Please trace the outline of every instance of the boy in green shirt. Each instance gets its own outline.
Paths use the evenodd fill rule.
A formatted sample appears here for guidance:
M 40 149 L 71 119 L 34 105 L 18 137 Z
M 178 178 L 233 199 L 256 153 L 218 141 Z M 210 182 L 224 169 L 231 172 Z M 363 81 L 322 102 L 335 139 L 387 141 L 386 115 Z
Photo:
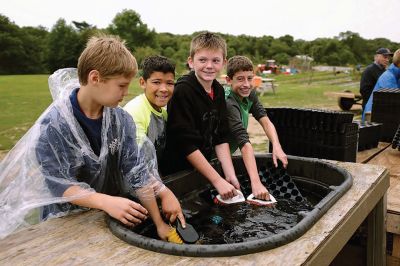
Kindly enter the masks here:
M 284 167 L 288 165 L 287 157 L 281 148 L 275 127 L 269 119 L 264 108 L 258 100 L 258 98 L 252 86 L 252 81 L 254 76 L 253 67 L 251 60 L 244 56 L 234 56 L 228 60 L 226 81 L 231 87 L 225 91 L 229 125 L 231 134 L 229 142 L 231 153 L 235 152 L 239 148 L 242 154 L 243 160 L 251 181 L 252 192 L 256 199 L 269 199 L 269 194 L 267 190 L 260 180 L 252 146 L 249 140 L 247 130 L 249 113 L 251 113 L 255 118 L 260 123 L 273 147 L 272 159 L 276 168 L 278 159 L 282 162 Z

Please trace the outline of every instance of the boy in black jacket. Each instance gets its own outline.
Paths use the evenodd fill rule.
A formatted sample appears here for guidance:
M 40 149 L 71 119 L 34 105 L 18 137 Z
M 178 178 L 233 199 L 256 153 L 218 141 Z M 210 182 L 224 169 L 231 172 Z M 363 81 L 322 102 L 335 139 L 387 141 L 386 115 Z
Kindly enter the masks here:
M 227 113 L 223 87 L 215 79 L 226 63 L 226 42 L 218 35 L 207 32 L 203 32 L 192 39 L 188 61 L 189 66 L 193 71 L 179 79 L 175 86 L 174 93 L 168 105 L 167 139 L 165 156 L 162 163 L 162 174 L 168 174 L 193 167 L 209 180 L 224 200 L 237 195 L 236 189 L 240 187 L 234 170 L 228 144 L 229 129 L 227 119 Z M 213 159 L 214 153 L 219 160 L 224 173 L 225 179 L 210 165 L 209 161 Z

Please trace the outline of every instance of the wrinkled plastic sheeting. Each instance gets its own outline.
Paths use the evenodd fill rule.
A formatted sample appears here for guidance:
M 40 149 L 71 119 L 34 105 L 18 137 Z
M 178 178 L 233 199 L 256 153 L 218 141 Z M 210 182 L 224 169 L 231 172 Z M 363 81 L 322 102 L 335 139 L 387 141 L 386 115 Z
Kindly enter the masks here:
M 104 184 L 106 178 L 107 158 L 111 149 L 106 145 L 106 149 L 102 148 L 99 157 L 91 150 L 88 139 L 74 117 L 69 97 L 72 91 L 79 86 L 76 68 L 60 69 L 49 77 L 49 83 L 50 91 L 54 101 L 43 113 L 31 128 L 18 142 L 0 163 L 0 239 L 5 237 L 20 227 L 37 222 L 41 219 L 63 216 L 77 209 L 74 205 L 67 203 L 73 200 L 85 197 L 96 191 Z M 123 183 L 129 186 L 128 192 L 142 199 L 147 196 L 153 197 L 165 188 L 158 174 L 155 150 L 153 144 L 148 140 L 142 143 L 130 157 L 121 158 L 121 160 L 135 160 L 136 164 L 130 170 Z M 63 158 L 56 150 L 52 151 L 58 159 L 60 169 L 64 168 L 63 177 L 45 174 L 37 158 L 38 145 L 39 141 L 43 141 L 43 133 L 51 127 L 61 139 L 66 136 L 62 130 L 66 125 L 76 140 L 76 144 L 64 139 L 68 144 L 67 149 L 73 149 L 73 157 Z M 99 166 L 90 170 L 89 176 L 92 181 L 92 187 L 88 184 L 77 180 L 76 176 L 68 176 L 69 167 L 78 167 L 84 164 L 84 160 L 90 160 Z M 107 133 L 111 127 L 121 127 L 120 120 L 110 122 L 111 108 L 104 107 L 103 114 L 102 137 L 102 145 L 107 142 Z M 66 197 L 62 195 L 55 196 L 49 188 L 49 181 L 57 185 L 66 187 L 73 186 L 80 186 L 80 193 L 71 197 Z M 62 203 L 67 207 L 56 213 L 49 213 L 47 217 L 40 217 L 41 207 L 56 203 Z M 59 124 L 53 122 L 45 124 L 45 120 L 56 111 L 59 115 L 58 120 L 64 122 Z M 66 160 L 70 165 L 65 165 Z M 79 207 L 78 211 L 84 209 Z M 54 148 L 49 145 L 50 149 Z
M 68 98 L 73 89 L 80 87 L 77 75 L 77 68 L 66 68 L 58 70 L 51 75 L 48 80 L 49 87 L 51 95 L 54 101 L 61 98 Z

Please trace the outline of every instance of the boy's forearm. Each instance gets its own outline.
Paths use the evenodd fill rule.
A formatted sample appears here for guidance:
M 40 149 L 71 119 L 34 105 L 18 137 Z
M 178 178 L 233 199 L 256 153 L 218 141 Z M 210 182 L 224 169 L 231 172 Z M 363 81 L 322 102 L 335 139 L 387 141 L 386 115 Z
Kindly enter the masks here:
M 63 193 L 63 197 L 79 197 L 79 198 L 69 201 L 74 204 L 85 207 L 99 209 L 104 211 L 104 202 L 108 199 L 106 198 L 111 196 L 105 194 L 94 192 L 89 191 L 82 188 L 78 186 L 71 186 Z
M 268 117 L 264 116 L 259 121 L 259 122 L 263 128 L 263 129 L 272 145 L 280 145 L 278 136 L 275 127 Z
M 226 177 L 232 177 L 236 176 L 235 173 L 229 148 L 229 144 L 227 143 L 221 143 L 223 144 L 216 145 L 215 148 L 216 155 L 221 164 L 224 173 Z
M 153 193 L 146 195 L 138 195 L 140 201 L 143 206 L 149 213 L 153 221 L 156 226 L 157 227 L 164 223 L 163 219 L 162 219 L 154 193 Z
M 190 154 L 186 157 L 193 167 L 197 170 L 204 176 L 208 179 L 210 183 L 214 184 L 218 179 L 222 178 L 218 173 L 210 164 L 199 150 L 196 150 Z
M 259 174 L 258 174 L 256 162 L 252 145 L 248 142 L 241 148 L 241 152 L 244 163 L 251 182 L 255 182 L 260 181 Z

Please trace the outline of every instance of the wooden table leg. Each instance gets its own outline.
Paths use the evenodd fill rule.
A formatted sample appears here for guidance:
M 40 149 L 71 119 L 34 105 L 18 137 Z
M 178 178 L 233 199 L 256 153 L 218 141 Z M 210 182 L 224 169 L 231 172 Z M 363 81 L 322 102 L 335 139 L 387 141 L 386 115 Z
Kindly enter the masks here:
M 381 198 L 369 215 L 367 219 L 368 223 L 368 232 L 367 255 L 367 264 L 368 266 L 372 265 L 376 266 L 381 265 L 386 265 L 386 233 L 385 226 L 386 204 L 386 193 L 383 198 Z

